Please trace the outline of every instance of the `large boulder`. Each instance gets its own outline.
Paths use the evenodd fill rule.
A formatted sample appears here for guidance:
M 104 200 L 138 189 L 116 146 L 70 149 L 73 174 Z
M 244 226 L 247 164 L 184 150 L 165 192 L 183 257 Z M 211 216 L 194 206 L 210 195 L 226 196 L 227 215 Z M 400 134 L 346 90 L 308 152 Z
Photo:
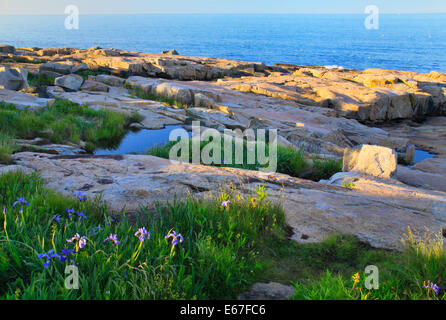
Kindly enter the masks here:
M 395 178 L 397 170 L 397 155 L 394 150 L 386 147 L 371 145 L 362 145 L 353 149 L 348 148 L 344 149 L 343 166 L 343 172 L 351 171 L 358 172 L 381 178 Z
M 89 77 L 89 80 L 94 80 L 105 84 L 110 86 L 117 87 L 123 87 L 125 83 L 126 80 L 122 78 L 116 76 L 101 74 L 103 75 L 100 75 Z
M 66 75 L 55 79 L 55 86 L 59 86 L 69 90 L 72 91 L 78 91 L 82 85 L 83 81 L 83 79 L 81 76 L 73 74 L 69 74 L 71 75 Z
M 162 51 L 162 54 L 171 55 L 179 55 L 179 53 L 174 49 L 167 51 Z
M 80 89 L 83 91 L 90 91 L 103 92 L 107 92 L 109 91 L 109 87 L 103 83 L 91 80 L 86 80 Z
M 48 72 L 52 72 L 60 74 L 69 74 L 72 72 L 73 66 L 72 64 L 59 63 L 53 62 L 47 62 L 49 63 L 42 64 L 39 68 L 39 72 L 44 73 Z
M 17 91 L 27 87 L 28 86 L 27 79 L 28 72 L 24 69 L 20 68 L 16 68 L 0 67 L 0 89 L 16 90 Z
M 15 53 L 15 49 L 14 46 L 9 45 L 5 44 L 0 44 L 0 53 L 13 54 Z
M 89 70 L 88 67 L 88 65 L 84 63 L 83 63 L 73 66 L 72 71 L 71 69 L 72 73 L 75 73 Z

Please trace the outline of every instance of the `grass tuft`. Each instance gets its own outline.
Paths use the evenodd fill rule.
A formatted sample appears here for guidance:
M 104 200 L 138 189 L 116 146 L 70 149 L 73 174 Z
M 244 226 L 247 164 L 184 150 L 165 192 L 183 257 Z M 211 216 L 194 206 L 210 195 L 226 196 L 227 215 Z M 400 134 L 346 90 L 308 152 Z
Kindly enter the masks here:
M 124 86 L 124 88 L 128 89 L 130 93 L 131 94 L 139 98 L 146 100 L 156 101 L 164 103 L 170 106 L 172 106 L 183 109 L 186 109 L 193 106 L 191 106 L 180 101 L 174 98 L 167 97 L 159 95 L 153 94 L 152 94 L 145 92 L 140 88 L 131 86 L 130 84 L 126 83 Z

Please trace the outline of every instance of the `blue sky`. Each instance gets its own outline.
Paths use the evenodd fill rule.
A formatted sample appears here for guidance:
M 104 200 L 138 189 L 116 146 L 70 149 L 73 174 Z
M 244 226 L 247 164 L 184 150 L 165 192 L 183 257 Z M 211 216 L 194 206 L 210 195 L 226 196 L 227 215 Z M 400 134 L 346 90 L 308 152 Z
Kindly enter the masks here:
M 78 6 L 81 14 L 104 13 L 363 13 L 366 5 L 377 5 L 382 13 L 446 13 L 446 0 L 309 0 L 191 0 L 87 0 L 0 0 L 0 14 L 64 14 L 64 8 L 71 3 Z

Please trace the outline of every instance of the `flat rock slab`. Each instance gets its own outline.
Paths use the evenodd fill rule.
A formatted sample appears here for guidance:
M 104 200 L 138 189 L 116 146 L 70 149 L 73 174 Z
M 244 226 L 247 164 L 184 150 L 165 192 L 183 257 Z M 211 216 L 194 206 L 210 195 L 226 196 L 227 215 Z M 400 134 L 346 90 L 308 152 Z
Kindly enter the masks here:
M 130 96 L 127 89 L 111 87 L 108 92 L 86 92 L 82 91 L 78 92 L 66 92 L 58 90 L 52 90 L 52 95 L 56 97 L 69 100 L 82 105 L 86 104 L 95 109 L 105 109 L 129 114 L 133 112 L 137 112 L 144 118 L 141 124 L 143 128 L 150 129 L 158 129 L 163 128 L 167 125 L 175 125 L 182 124 L 182 122 L 173 118 L 153 112 L 150 110 L 163 106 L 161 103 L 137 98 Z
M 256 185 L 263 184 L 267 187 L 270 201 L 279 201 L 283 204 L 287 222 L 294 232 L 292 239 L 304 243 L 321 241 L 334 232 L 352 234 L 376 247 L 395 249 L 400 248 L 402 235 L 406 233 L 409 226 L 416 232 L 424 233 L 426 227 L 433 232 L 439 232 L 446 224 L 446 193 L 413 188 L 393 180 L 379 180 L 356 175 L 350 172 L 332 182 L 337 185 L 330 185 L 294 178 L 281 174 L 269 174 L 260 172 L 228 168 L 221 168 L 181 163 L 172 163 L 168 160 L 149 156 L 130 155 L 120 156 L 56 156 L 33 153 L 19 153 L 12 156 L 17 165 L 37 171 L 42 176 L 48 187 L 56 191 L 69 195 L 74 191 L 83 191 L 90 197 L 102 194 L 103 199 L 111 209 L 118 212 L 125 208 L 126 211 L 136 213 L 141 206 L 151 207 L 158 201 L 173 200 L 175 196 L 183 197 L 190 193 L 203 196 L 213 192 L 232 183 L 244 194 L 251 195 Z M 352 191 L 340 185 L 346 179 L 353 179 L 356 186 Z
M 49 99 L 36 97 L 32 95 L 16 91 L 4 89 L 0 89 L 0 101 L 5 101 L 3 102 L 15 104 L 17 108 L 22 109 L 29 107 L 35 109 L 39 109 L 46 106 L 50 102 L 54 101 L 54 99 Z

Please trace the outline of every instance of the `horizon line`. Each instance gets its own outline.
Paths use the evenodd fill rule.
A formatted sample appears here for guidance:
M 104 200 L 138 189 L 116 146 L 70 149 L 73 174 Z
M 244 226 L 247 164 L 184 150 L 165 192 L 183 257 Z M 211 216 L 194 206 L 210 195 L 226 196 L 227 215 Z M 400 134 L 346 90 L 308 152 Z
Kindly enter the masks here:
M 163 12 L 157 13 L 150 12 L 144 13 L 138 12 L 132 13 L 134 12 L 114 13 L 100 12 L 94 13 L 80 13 L 80 15 L 310 15 L 314 14 L 323 15 L 367 15 L 368 13 L 337 12 L 305 12 L 283 13 L 272 13 L 268 12 L 250 13 L 214 13 L 210 12 L 200 13 L 174 13 L 176 12 L 168 13 Z M 404 13 L 396 12 L 380 12 L 381 15 L 427 15 L 442 14 L 446 14 L 446 10 L 445 12 L 402 12 Z M 7 15 L 28 15 L 42 16 L 51 15 L 58 16 L 56 15 L 64 16 L 67 14 L 61 13 L 0 13 L 0 16 Z

